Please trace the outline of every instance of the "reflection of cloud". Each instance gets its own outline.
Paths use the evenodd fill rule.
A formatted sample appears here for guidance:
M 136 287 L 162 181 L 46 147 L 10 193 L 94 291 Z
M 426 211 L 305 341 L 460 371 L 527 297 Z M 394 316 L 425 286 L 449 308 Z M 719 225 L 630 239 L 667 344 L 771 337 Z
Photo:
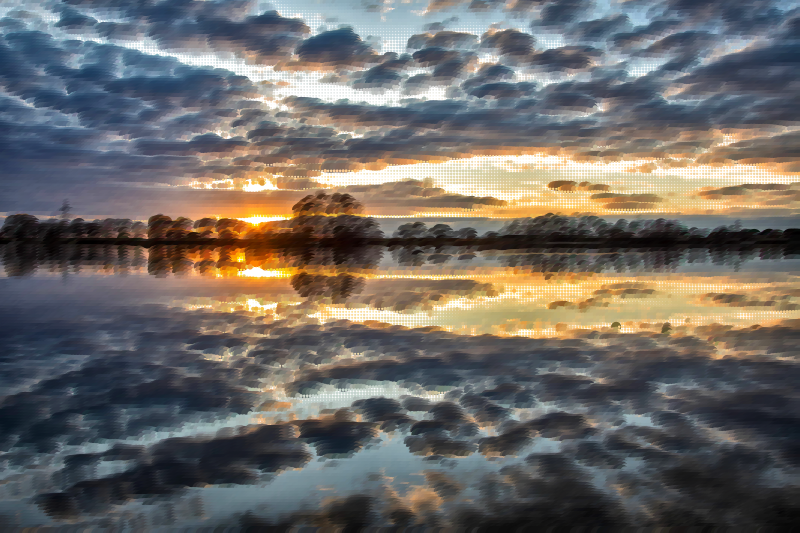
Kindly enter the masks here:
M 573 302 L 564 300 L 555 301 L 548 304 L 547 309 L 557 309 L 561 308 L 570 309 L 576 309 L 583 312 L 595 307 L 608 307 L 616 298 L 623 299 L 638 299 L 651 297 L 661 295 L 661 293 L 643 283 L 616 283 L 603 286 L 599 289 L 592 292 L 592 297 L 577 302 Z
M 452 280 L 430 281 L 426 280 L 404 281 L 399 281 L 384 282 L 371 289 L 368 294 L 359 297 L 356 301 L 378 309 L 386 309 L 398 312 L 413 312 L 429 310 L 446 305 L 448 301 L 459 298 L 475 298 L 496 296 L 497 292 L 491 283 L 481 283 L 469 280 Z
M 88 357 L 81 368 L 44 375 L 30 391 L 7 396 L 0 409 L 6 457 L 26 463 L 58 452 L 58 443 L 108 439 L 108 449 L 73 455 L 54 478 L 59 484 L 40 489 L 42 508 L 57 517 L 97 512 L 152 494 L 175 494 L 194 484 L 254 483 L 265 473 L 307 466 L 312 447 L 319 454 L 359 460 L 359 454 L 385 432 L 399 435 L 408 452 L 437 461 L 478 455 L 527 457 L 484 485 L 453 474 L 430 473 L 425 481 L 447 505 L 436 509 L 444 523 L 458 522 L 457 508 L 479 488 L 477 523 L 498 524 L 493 502 L 503 500 L 526 517 L 537 498 L 554 498 L 552 523 L 571 523 L 570 507 L 583 501 L 577 486 L 589 491 L 588 499 L 598 506 L 592 514 L 639 523 L 626 504 L 635 492 L 653 513 L 653 523 L 671 523 L 671 513 L 710 508 L 710 502 L 737 511 L 737 523 L 766 523 L 757 506 L 731 507 L 729 502 L 769 497 L 789 509 L 790 488 L 771 488 L 767 476 L 797 462 L 791 435 L 796 408 L 793 390 L 798 331 L 795 321 L 757 328 L 701 326 L 678 333 L 605 334 L 600 343 L 585 338 L 537 339 L 462 336 L 421 329 L 376 328 L 338 320 L 321 326 L 287 327 L 286 321 L 259 322 L 250 314 L 145 308 L 91 321 L 48 320 L 49 328 L 41 328 L 24 309 L 8 319 L 3 339 L 69 357 Z M 263 403 L 261 416 L 291 416 L 294 405 L 271 392 L 258 400 L 238 384 L 263 390 L 287 383 L 286 391 L 347 390 L 381 382 L 402 383 L 402 391 L 451 390 L 446 399 L 361 397 L 346 410 L 286 423 L 273 422 L 203 438 L 178 438 L 127 445 L 110 445 L 150 428 L 163 430 L 193 420 L 200 413 L 246 412 Z M 719 497 L 697 490 L 697 474 L 710 483 L 721 481 L 738 495 Z M 673 487 L 681 487 L 700 503 L 678 500 L 669 509 L 658 506 Z M 125 331 L 136 352 L 115 351 L 106 342 Z M 373 511 L 400 510 L 399 503 L 376 492 Z M 97 467 L 105 462 L 124 462 L 127 471 L 100 476 Z M 598 476 L 608 476 L 616 491 L 587 487 Z M 544 441 L 560 444 L 549 454 L 529 454 Z M 604 290 L 619 295 L 641 286 L 609 285 Z M 402 515 L 408 520 L 429 521 L 426 512 Z M 724 515 L 703 515 L 712 523 L 731 523 Z M 736 357 L 718 358 L 718 350 L 735 350 Z M 624 422 L 633 413 L 651 422 Z M 310 517 L 283 517 L 304 524 Z M 721 439 L 722 434 L 735 436 L 736 444 Z
M 703 305 L 727 307 L 769 307 L 779 311 L 800 309 L 797 303 L 788 301 L 790 297 L 797 297 L 797 295 L 763 295 L 763 293 L 754 294 L 722 293 L 706 293 L 699 296 L 699 303 Z
M 301 467 L 312 458 L 303 444 L 297 440 L 290 426 L 260 426 L 243 430 L 239 436 L 207 440 L 199 439 L 170 439 L 163 441 L 151 449 L 150 461 L 141 461 L 134 467 L 121 474 L 104 478 L 79 482 L 60 493 L 45 494 L 39 498 L 40 507 L 49 515 L 59 519 L 72 518 L 81 513 L 102 511 L 115 504 L 122 504 L 132 498 L 172 493 L 190 487 L 226 483 L 246 484 L 255 482 L 258 478 L 251 469 L 255 468 L 264 472 L 274 472 L 293 467 Z

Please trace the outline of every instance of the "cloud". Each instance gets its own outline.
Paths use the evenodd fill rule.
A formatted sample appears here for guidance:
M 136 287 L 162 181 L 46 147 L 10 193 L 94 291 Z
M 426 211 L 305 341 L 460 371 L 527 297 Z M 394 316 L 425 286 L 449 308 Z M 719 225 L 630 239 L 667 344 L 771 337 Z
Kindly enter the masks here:
M 746 162 L 757 162 L 757 158 L 773 159 L 779 162 L 793 161 L 798 158 L 796 144 L 800 137 L 795 131 L 779 135 L 736 142 L 724 147 L 717 147 L 709 154 L 709 158 L 718 157 Z
M 592 200 L 602 203 L 604 208 L 609 209 L 652 209 L 655 204 L 665 201 L 657 195 L 651 194 L 629 194 L 607 193 L 599 193 L 591 196 Z
M 513 56 L 508 60 L 516 66 L 549 73 L 573 73 L 591 68 L 600 59 L 603 54 L 602 50 L 586 46 L 564 46 L 557 48 L 552 48 L 541 51 L 536 51 L 523 56 Z
M 511 29 L 484 34 L 481 39 L 481 47 L 491 50 L 496 50 L 500 56 L 509 56 L 512 58 L 530 56 L 533 52 L 536 41 L 534 37 L 530 34 Z
M 475 75 L 467 80 L 462 84 L 462 88 L 467 91 L 483 85 L 511 81 L 515 76 L 515 71 L 508 66 L 497 64 L 485 64 L 480 67 Z
M 97 24 L 97 20 L 91 17 L 84 15 L 73 9 L 66 8 L 61 11 L 59 20 L 54 27 L 63 29 L 67 31 L 75 31 L 82 32 L 96 25 Z
M 795 81 L 796 65 L 800 45 L 779 42 L 726 55 L 707 65 L 699 67 L 692 72 L 675 81 L 683 88 L 683 95 L 705 95 L 719 93 L 724 86 L 726 94 L 750 94 L 764 96 L 791 96 L 790 85 Z
M 64 9 L 62 13 L 71 13 L 72 20 L 81 15 L 76 9 L 85 9 L 89 12 L 122 17 L 122 21 L 96 24 L 97 31 L 113 39 L 129 40 L 132 35 L 144 34 L 153 39 L 162 50 L 191 52 L 204 51 L 215 51 L 219 53 L 233 53 L 251 62 L 261 64 L 272 64 L 289 59 L 297 45 L 311 31 L 301 19 L 284 18 L 275 11 L 267 11 L 259 15 L 246 16 L 252 6 L 251 1 L 208 2 L 195 1 L 181 2 L 167 0 L 153 4 L 128 4 L 98 0 L 72 0 L 67 3 L 73 7 Z
M 631 27 L 631 22 L 629 16 L 622 14 L 617 14 L 597 19 L 580 22 L 577 24 L 572 32 L 576 39 L 582 42 L 588 42 L 593 43 L 605 41 L 612 36 L 623 32 Z
M 478 42 L 478 37 L 470 33 L 441 30 L 431 33 L 417 34 L 410 37 L 407 44 L 407 49 L 440 48 L 444 48 L 448 49 L 461 48 L 469 49 L 477 47 Z
M 717 188 L 708 188 L 696 191 L 696 195 L 703 199 L 728 202 L 735 205 L 745 203 L 749 205 L 770 206 L 790 206 L 800 200 L 800 191 L 795 184 L 790 185 L 784 184 L 742 184 L 740 185 Z
M 220 155 L 229 154 L 247 146 L 245 139 L 225 139 L 216 134 L 208 133 L 194 138 L 187 142 L 173 142 L 150 139 L 140 139 L 135 144 L 137 151 L 143 155 L 149 156 L 156 155 L 188 155 L 209 154 Z
M 785 12 L 780 9 L 782 4 L 768 0 L 762 0 L 753 2 L 740 6 L 733 7 L 721 1 L 713 1 L 700 4 L 696 4 L 686 0 L 670 0 L 665 2 L 664 9 L 665 15 L 676 15 L 689 22 L 701 24 L 711 21 L 722 22 L 726 34 L 733 36 L 739 35 L 746 36 L 758 35 L 778 25 Z
M 583 2 L 576 0 L 554 0 L 546 2 L 541 2 L 545 5 L 541 12 L 540 19 L 533 21 L 531 25 L 533 29 L 540 26 L 546 28 L 551 27 L 556 28 L 573 23 L 578 21 L 579 17 L 589 11 L 594 6 L 594 2 Z
M 630 31 L 616 33 L 611 38 L 612 46 L 624 49 L 629 49 L 645 42 L 654 40 L 668 36 L 673 30 L 677 30 L 682 26 L 682 22 L 677 19 L 657 19 L 645 25 L 639 26 Z
M 282 68 L 294 70 L 311 69 L 316 70 L 335 69 L 354 69 L 359 70 L 370 64 L 380 63 L 380 56 L 349 27 L 339 29 L 327 31 L 307 39 L 300 43 L 296 50 L 297 60 L 286 64 Z
M 398 59 L 391 59 L 367 70 L 352 82 L 352 86 L 357 89 L 396 89 L 406 77 L 403 73 L 411 67 L 411 61 L 406 57 Z

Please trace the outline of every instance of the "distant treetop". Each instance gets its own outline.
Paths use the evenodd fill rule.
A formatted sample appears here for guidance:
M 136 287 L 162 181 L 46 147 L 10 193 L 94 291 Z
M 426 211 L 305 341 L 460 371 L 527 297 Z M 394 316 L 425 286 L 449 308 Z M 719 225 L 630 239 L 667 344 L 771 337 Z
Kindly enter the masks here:
M 329 195 L 323 192 L 320 192 L 314 195 L 309 195 L 305 197 L 293 206 L 293 216 L 323 215 L 345 215 L 361 214 L 364 206 L 349 194 L 336 193 Z

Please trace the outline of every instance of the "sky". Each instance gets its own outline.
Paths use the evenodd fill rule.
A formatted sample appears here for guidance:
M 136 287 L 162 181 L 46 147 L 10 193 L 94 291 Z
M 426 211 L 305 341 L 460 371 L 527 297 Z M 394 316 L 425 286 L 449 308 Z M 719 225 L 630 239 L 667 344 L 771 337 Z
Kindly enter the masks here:
M 557 212 L 620 216 L 674 216 L 789 217 L 798 213 L 800 163 L 798 121 L 800 14 L 797 2 L 762 0 L 739 3 L 689 0 L 586 2 L 571 0 L 426 0 L 257 2 L 68 0 L 0 3 L 0 214 L 23 212 L 52 216 L 66 197 L 83 218 L 112 216 L 142 219 L 159 212 L 174 216 L 280 216 L 291 212 L 291 205 L 313 189 L 347 190 L 362 201 L 370 215 L 403 217 L 430 216 L 509 218 Z

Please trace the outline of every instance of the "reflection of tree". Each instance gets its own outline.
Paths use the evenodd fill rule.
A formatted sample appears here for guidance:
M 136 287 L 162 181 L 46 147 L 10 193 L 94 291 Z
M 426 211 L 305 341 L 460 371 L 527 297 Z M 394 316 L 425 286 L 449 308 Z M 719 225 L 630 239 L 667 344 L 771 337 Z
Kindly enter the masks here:
M 171 270 L 171 267 L 168 255 L 168 247 L 165 245 L 157 245 L 151 247 L 148 251 L 148 273 L 157 277 L 166 277 Z
M 12 277 L 19 277 L 33 274 L 38 269 L 38 261 L 39 247 L 32 243 L 16 242 L 4 246 L 3 255 L 4 268 L 7 276 Z
M 330 299 L 332 303 L 339 303 L 362 291 L 365 283 L 364 278 L 345 273 L 334 276 L 318 275 L 310 274 L 306 272 L 302 272 L 292 277 L 291 282 L 292 286 L 302 298 L 319 299 L 321 298 Z
M 169 244 L 156 244 L 149 247 L 110 244 L 90 245 L 51 241 L 44 242 L 14 241 L 0 246 L 5 271 L 8 276 L 30 275 L 38 270 L 63 274 L 87 269 L 121 274 L 146 265 L 149 274 L 161 277 L 195 272 L 206 275 L 235 275 L 244 268 L 290 269 L 313 276 L 368 275 L 376 270 L 386 249 L 379 245 L 360 245 L 347 242 L 329 243 L 309 241 L 303 246 L 281 247 L 256 243 L 244 248 L 233 245 L 219 246 L 193 246 Z M 543 248 L 511 251 L 483 249 L 477 252 L 483 260 L 524 272 L 548 274 L 594 272 L 636 273 L 641 272 L 673 272 L 685 265 L 717 265 L 736 269 L 756 258 L 777 260 L 794 257 L 795 250 L 787 246 L 749 248 L 742 250 L 693 248 L 647 251 L 643 252 L 623 250 L 607 253 L 572 253 L 550 252 Z M 460 261 L 462 257 L 473 257 L 472 250 L 476 247 L 436 246 L 401 246 L 391 248 L 392 257 L 402 266 L 435 265 L 450 261 Z M 311 290 L 310 294 L 327 294 L 330 289 Z M 321 278 L 313 278 L 314 283 L 321 282 Z

